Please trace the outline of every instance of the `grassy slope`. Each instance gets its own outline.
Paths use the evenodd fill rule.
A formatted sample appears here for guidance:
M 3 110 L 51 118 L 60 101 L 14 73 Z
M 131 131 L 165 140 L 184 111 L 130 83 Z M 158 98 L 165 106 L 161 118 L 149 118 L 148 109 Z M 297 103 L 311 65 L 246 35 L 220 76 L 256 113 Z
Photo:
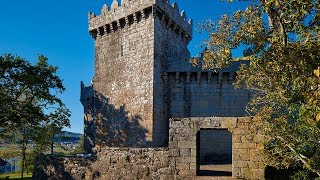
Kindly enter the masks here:
M 5 178 L 9 177 L 9 179 L 21 179 L 21 175 L 20 173 L 17 173 L 13 174 L 0 174 L 0 179 L 7 179 Z M 27 174 L 24 174 L 24 179 L 29 180 L 33 179 L 32 178 L 32 174 L 30 172 L 27 176 Z

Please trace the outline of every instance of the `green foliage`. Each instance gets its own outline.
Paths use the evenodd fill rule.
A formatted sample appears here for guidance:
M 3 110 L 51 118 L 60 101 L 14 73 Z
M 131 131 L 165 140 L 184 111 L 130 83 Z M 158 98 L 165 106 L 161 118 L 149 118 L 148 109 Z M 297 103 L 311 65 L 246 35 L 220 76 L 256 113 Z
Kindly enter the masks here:
M 63 127 L 70 127 L 70 122 L 69 118 L 70 116 L 70 112 L 67 108 L 60 106 L 62 107 L 57 108 L 54 112 L 51 112 L 48 116 L 48 120 L 45 124 L 40 127 L 42 128 L 38 128 L 36 133 L 35 134 L 35 138 L 33 139 L 36 144 L 35 150 L 39 152 L 43 152 L 48 149 L 49 146 L 51 150 L 51 154 L 53 154 L 53 148 L 55 137 L 55 136 L 61 132 Z
M 18 157 L 16 156 L 20 156 L 21 152 L 21 150 L 19 150 L 15 145 L 11 145 L 0 149 L 0 157 L 4 159 L 8 159 Z
M 26 158 L 25 162 L 21 161 L 19 163 L 18 165 L 21 170 L 24 163 L 24 168 L 26 171 L 27 175 L 33 172 L 35 159 L 37 153 L 34 151 L 29 151 L 27 152 L 26 153 Z
M 8 54 L 6 55 L 0 56 L 0 127 L 2 128 L 1 137 L 9 138 L 12 142 L 10 142 L 20 144 L 22 161 L 22 175 L 23 177 L 24 168 L 28 168 L 28 163 L 33 161 L 27 161 L 27 145 L 32 140 L 37 143 L 37 150 L 41 151 L 45 150 L 45 146 L 48 142 L 49 131 L 53 128 L 48 128 L 49 125 L 57 129 L 52 130 L 54 133 L 64 126 L 69 126 L 69 121 L 65 118 L 70 116 L 69 112 L 59 98 L 58 95 L 65 90 L 62 84 L 62 80 L 56 75 L 57 71 L 57 67 L 49 65 L 46 57 L 39 55 L 37 63 L 34 65 L 21 57 Z
M 21 124 L 32 125 L 36 124 L 39 119 L 43 121 L 46 119 L 46 115 L 43 110 L 51 107 L 56 104 L 62 104 L 61 100 L 57 97 L 57 93 L 62 93 L 64 89 L 62 82 L 56 74 L 57 67 L 52 66 L 47 63 L 47 58 L 41 55 L 39 56 L 37 64 L 33 65 L 21 57 L 17 57 L 10 55 L 5 55 L 0 57 L 0 99 L 0 126 L 6 130 L 19 127 Z
M 84 154 L 85 153 L 84 144 L 84 137 L 83 134 L 80 138 L 79 144 L 75 149 L 73 153 L 74 155 L 79 154 Z
M 256 130 L 264 134 L 267 140 L 265 151 L 268 165 L 280 168 L 287 168 L 297 166 L 302 167 L 306 171 L 298 172 L 294 177 L 303 177 L 308 178 L 308 171 L 320 175 L 320 80 L 319 76 L 320 58 L 320 44 L 319 40 L 320 28 L 320 4 L 318 0 L 253 0 L 245 10 L 240 10 L 230 15 L 225 15 L 221 17 L 219 22 L 202 24 L 202 28 L 209 31 L 210 35 L 204 55 L 203 65 L 205 69 L 224 68 L 233 62 L 242 59 L 250 61 L 250 66 L 243 64 L 238 73 L 236 86 L 240 88 L 247 88 L 254 91 L 255 95 L 251 101 L 247 110 L 250 115 L 254 115 L 261 118 L 260 122 L 255 122 Z M 245 57 L 236 59 L 232 57 L 232 50 L 246 47 Z

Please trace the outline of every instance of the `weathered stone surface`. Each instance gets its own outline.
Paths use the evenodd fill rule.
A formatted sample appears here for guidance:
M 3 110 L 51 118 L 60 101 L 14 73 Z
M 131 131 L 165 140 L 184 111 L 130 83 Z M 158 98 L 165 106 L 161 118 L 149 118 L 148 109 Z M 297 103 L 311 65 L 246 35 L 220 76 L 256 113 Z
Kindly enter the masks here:
M 189 62 L 190 54 L 187 47 L 192 37 L 192 21 L 187 22 L 185 12 L 180 12 L 177 4 L 170 5 L 166 0 L 122 0 L 121 4 L 114 0 L 111 6 L 104 5 L 99 16 L 89 12 L 89 30 L 95 44 L 95 74 L 91 85 L 86 87 L 81 83 L 81 101 L 84 106 L 85 120 L 85 145 L 87 153 L 91 151 L 97 155 L 97 159 L 84 166 L 77 160 L 73 159 L 65 162 L 66 170 L 72 177 L 102 179 L 195 179 L 199 162 L 199 138 L 200 130 L 207 129 L 229 130 L 230 138 L 223 138 L 223 132 L 216 133 L 215 142 L 200 142 L 206 147 L 212 146 L 216 143 L 232 144 L 232 151 L 228 145 L 226 149 L 217 146 L 217 151 L 228 151 L 228 156 L 232 153 L 233 169 L 233 178 L 247 178 L 254 174 L 260 179 L 262 166 L 258 154 L 263 148 L 260 142 L 264 139 L 260 136 L 246 137 L 245 134 L 250 128 L 251 117 L 245 117 L 245 108 L 252 95 L 250 91 L 243 89 L 234 89 L 232 84 L 235 79 L 235 73 L 242 62 L 233 63 L 230 67 L 216 72 L 202 71 L 201 67 L 197 68 L 191 66 Z M 148 147 L 166 147 L 170 148 L 145 148 Z M 210 153 L 203 149 L 202 153 Z
M 207 132 L 203 129 L 228 129 L 232 134 L 232 156 L 232 168 L 233 178 L 248 178 L 253 177 L 251 171 L 252 169 L 255 173 L 254 179 L 263 179 L 263 174 L 259 174 L 263 169 L 263 160 L 261 156 L 261 151 L 263 147 L 261 141 L 256 143 L 256 140 L 261 138 L 259 135 L 246 137 L 245 132 L 249 130 L 249 123 L 248 119 L 253 119 L 249 117 L 234 118 L 224 117 L 215 118 L 203 117 L 198 118 L 192 117 L 194 118 L 180 118 L 170 119 L 170 129 L 174 129 L 170 135 L 170 144 L 175 143 L 174 149 L 180 149 L 179 156 L 175 156 L 174 160 L 175 160 L 177 164 L 176 168 L 180 176 L 192 176 L 192 174 L 196 174 L 197 170 L 197 153 L 199 147 L 197 147 L 197 135 L 202 128 L 201 132 Z M 217 131 L 217 134 L 213 133 L 214 142 L 219 142 L 223 143 L 227 141 L 222 135 L 222 131 Z M 189 126 L 181 127 L 182 126 L 177 127 L 176 123 L 182 124 L 186 124 Z M 225 123 L 225 121 L 235 123 L 231 126 L 228 125 L 231 123 Z M 187 164 L 189 164 L 189 172 L 186 171 Z M 186 136 L 186 134 L 192 134 L 195 136 Z M 190 137 L 182 140 L 180 137 Z M 224 154 L 227 150 L 223 150 Z M 204 139 L 204 141 L 210 141 L 208 140 Z M 214 146 L 209 143 L 211 147 Z M 177 132 L 176 129 L 180 129 Z M 231 142 L 231 139 L 227 140 Z M 170 145 L 169 148 L 173 148 Z M 196 139 L 191 137 L 196 137 Z M 204 154 L 206 151 L 203 151 Z
M 190 137 L 187 141 L 179 141 L 177 137 L 184 136 L 184 133 L 195 134 L 203 127 L 207 127 L 207 118 L 186 118 L 185 120 L 189 125 L 194 124 L 198 124 L 192 128 L 186 125 L 187 131 L 175 131 L 176 128 L 170 127 L 175 133 L 170 135 L 171 142 L 175 142 L 176 147 L 162 148 L 103 148 L 98 151 L 96 155 L 96 159 L 84 159 L 78 158 L 53 160 L 47 157 L 41 157 L 41 159 L 46 159 L 49 161 L 42 162 L 37 165 L 38 172 L 35 172 L 35 180 L 41 176 L 46 176 L 52 178 L 88 179 L 92 178 L 97 179 L 159 179 L 165 179 L 171 177 L 178 179 L 195 179 L 197 171 L 197 152 L 196 139 Z M 261 156 L 262 149 L 256 148 L 262 145 L 249 140 L 243 143 L 235 142 L 237 138 L 233 138 L 232 155 L 232 168 L 233 178 L 248 178 L 255 174 L 254 179 L 263 179 L 263 171 L 264 165 Z M 44 162 L 51 162 L 55 165 L 51 165 Z M 230 129 L 231 133 L 235 131 L 235 129 Z M 178 122 L 176 119 L 169 120 Z M 221 129 L 227 128 L 222 125 Z M 219 118 L 223 122 L 224 118 Z M 240 135 L 233 134 L 235 137 Z M 174 123 L 169 124 L 174 126 Z

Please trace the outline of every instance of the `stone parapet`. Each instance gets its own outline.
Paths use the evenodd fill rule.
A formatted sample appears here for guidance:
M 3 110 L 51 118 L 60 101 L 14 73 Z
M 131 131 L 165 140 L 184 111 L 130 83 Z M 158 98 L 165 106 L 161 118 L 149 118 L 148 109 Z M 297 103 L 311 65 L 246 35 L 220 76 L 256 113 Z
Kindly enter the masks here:
M 89 12 L 88 16 L 89 22 L 89 31 L 91 31 L 100 27 L 104 26 L 113 22 L 129 16 L 132 15 L 136 15 L 136 13 L 141 11 L 146 8 L 150 7 L 154 4 L 154 0 L 143 1 L 137 0 L 133 1 L 129 1 L 120 5 L 117 0 L 114 0 L 111 5 L 110 10 L 109 8 L 106 4 L 102 6 L 101 13 L 98 17 L 93 12 Z
M 86 100 L 94 97 L 94 90 L 92 85 L 88 86 L 85 86 L 83 82 L 81 82 L 81 90 L 80 95 L 81 93 L 80 98 L 80 100 L 83 105 L 86 103 Z
M 110 8 L 106 4 L 102 7 L 100 16 L 97 16 L 91 12 L 88 13 L 89 26 L 89 31 L 94 37 L 96 33 L 100 34 L 102 30 L 103 33 L 110 31 L 120 28 L 126 24 L 130 25 L 151 14 L 155 15 L 159 15 L 164 19 L 170 23 L 168 24 L 172 26 L 177 30 L 183 32 L 183 35 L 186 35 L 186 38 L 191 39 L 192 33 L 192 20 L 187 21 L 185 11 L 179 12 L 178 4 L 174 3 L 171 6 L 168 1 L 164 0 L 149 0 L 145 1 L 137 0 L 123 0 L 120 5 L 117 0 L 114 0 Z
M 192 36 L 192 34 L 193 20 L 191 19 L 187 20 L 186 13 L 183 9 L 180 13 L 179 9 L 178 4 L 174 2 L 174 3 L 171 4 L 170 5 L 168 0 L 154 0 L 157 8 L 163 12 L 166 15 L 174 22 L 179 26 L 185 31 L 187 35 Z

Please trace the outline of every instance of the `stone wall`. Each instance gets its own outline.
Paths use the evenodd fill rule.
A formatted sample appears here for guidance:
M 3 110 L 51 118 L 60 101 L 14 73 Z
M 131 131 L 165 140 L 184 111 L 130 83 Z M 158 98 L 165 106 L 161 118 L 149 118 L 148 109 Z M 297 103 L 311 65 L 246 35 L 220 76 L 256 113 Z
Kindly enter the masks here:
M 169 4 L 169 0 L 122 0 L 121 4 L 114 0 L 110 8 L 104 5 L 99 16 L 89 12 L 89 31 L 95 41 L 95 75 L 92 86 L 87 87 L 81 86 L 81 101 L 85 109 L 85 141 L 87 150 L 95 145 L 96 158 L 92 159 L 73 158 L 69 159 L 58 159 L 61 168 L 49 166 L 37 167 L 49 177 L 56 176 L 52 173 L 55 169 L 63 172 L 57 174 L 62 177 L 80 179 L 196 179 L 202 157 L 209 153 L 204 151 L 201 155 L 199 148 L 201 143 L 199 140 L 200 130 L 224 129 L 232 132 L 232 178 L 248 178 L 263 179 L 263 164 L 259 155 L 262 149 L 261 138 L 258 134 L 247 138 L 246 133 L 250 128 L 251 118 L 243 117 L 246 113 L 245 108 L 252 95 L 250 91 L 243 89 L 234 89 L 233 83 L 238 69 L 242 62 L 235 63 L 229 68 L 215 72 L 202 70 L 191 66 L 189 62 L 190 54 L 187 48 L 188 44 L 192 38 L 192 21 L 187 22 L 185 11 L 180 12 L 177 3 Z M 218 137 L 207 136 L 207 138 L 215 138 L 228 144 L 230 139 L 226 140 Z M 144 148 L 168 146 L 170 148 Z M 212 146 L 212 142 L 204 146 Z
M 169 138 L 170 136 L 169 146 L 171 158 L 176 162 L 177 171 L 179 176 L 196 176 L 199 169 L 200 155 L 198 154 L 199 144 L 198 140 L 199 136 L 199 131 L 202 129 L 228 129 L 232 134 L 232 178 L 245 178 L 264 179 L 264 167 L 262 154 L 263 148 L 262 139 L 259 135 L 247 136 L 245 133 L 249 131 L 250 123 L 252 118 L 248 117 L 239 117 L 241 118 L 233 117 L 212 117 L 210 118 L 193 118 L 171 119 L 170 122 L 170 131 Z
M 222 118 L 218 117 L 210 117 L 208 118 L 194 118 L 170 119 L 170 131 L 169 148 L 108 148 L 96 149 L 97 153 L 95 158 L 88 159 L 80 158 L 61 158 L 57 160 L 53 160 L 47 157 L 41 157 L 36 166 L 35 177 L 63 177 L 78 179 L 101 179 L 105 180 L 112 179 L 197 179 L 200 164 L 199 141 L 199 131 L 205 129 L 224 129 L 229 130 L 232 134 L 232 178 L 237 179 L 264 179 L 264 167 L 262 153 L 263 150 L 262 137 L 258 135 L 249 136 L 245 133 L 249 131 L 252 118 L 248 117 L 226 117 Z
M 190 53 L 187 48 L 188 42 L 181 36 L 181 32 L 176 30 L 178 24 L 174 24 L 174 23 L 171 19 L 169 23 L 169 17 L 165 15 L 165 13 L 156 10 L 154 17 L 154 79 L 153 83 L 154 89 L 153 94 L 154 102 L 153 100 L 154 110 L 154 138 L 161 141 L 165 142 L 164 146 L 167 146 L 168 138 L 168 134 L 169 116 L 167 106 L 168 108 L 168 101 L 164 98 L 168 87 L 165 80 L 165 73 L 170 69 L 189 70 L 192 68 L 190 62 L 189 64 Z
M 139 149 L 132 148 L 128 149 L 114 148 L 109 149 L 104 149 L 99 151 L 96 158 L 77 158 L 55 157 L 43 155 L 37 159 L 36 167 L 32 178 L 36 180 L 41 179 L 73 179 L 77 180 L 82 179 L 99 179 L 103 180 L 132 179 L 174 179 L 179 177 L 175 176 L 176 172 L 174 162 L 170 161 L 169 153 L 168 149 L 162 148 L 137 148 Z
M 172 176 L 176 173 L 174 163 L 170 161 L 169 153 L 168 149 L 164 148 L 140 148 L 136 149 L 134 148 L 126 149 L 122 149 L 115 148 L 111 149 L 102 149 L 97 155 L 98 159 L 92 166 L 94 170 L 99 172 L 101 179 L 160 179 L 160 177 L 168 177 L 167 179 Z
M 95 178 L 92 173 L 91 165 L 94 160 L 95 159 L 73 158 L 69 158 L 52 156 L 48 155 L 41 154 L 37 156 L 35 161 L 33 175 L 32 179 L 35 180 L 41 180 L 48 179 L 57 180 L 64 179 L 62 180 L 83 179 L 91 179 Z
M 218 73 L 197 71 L 185 72 L 168 72 L 167 75 L 168 86 L 167 90 L 168 104 L 169 107 L 168 112 L 170 118 L 197 117 L 209 117 L 213 116 L 220 117 L 237 117 L 246 115 L 246 107 L 252 96 L 254 93 L 246 89 L 235 89 L 233 84 L 235 80 L 236 76 L 235 72 L 240 65 L 238 62 L 233 65 L 235 69 L 231 69 L 223 71 L 216 72 Z
M 185 67 L 191 68 L 191 66 L 188 61 L 190 56 L 187 46 L 192 37 L 192 21 L 187 22 L 185 11 L 180 12 L 176 3 L 171 5 L 168 1 L 160 0 L 123 0 L 120 5 L 118 1 L 114 0 L 110 8 L 106 5 L 102 6 L 101 13 L 98 17 L 93 13 L 89 13 L 89 31 L 95 41 L 95 75 L 93 84 L 94 94 L 94 115 L 96 128 L 95 133 L 95 145 L 102 147 L 158 147 L 167 146 L 168 138 L 168 116 L 166 99 L 164 99 L 166 92 L 166 85 L 163 81 L 163 74 L 170 69 L 175 69 Z M 85 105 L 86 108 L 91 106 Z
M 148 146 L 152 144 L 153 120 L 153 58 L 154 50 L 153 45 L 154 37 L 154 21 L 150 13 L 143 18 L 138 16 L 132 25 L 126 23 L 124 27 L 119 27 L 108 33 L 97 35 L 95 42 L 95 71 L 94 88 L 96 92 L 96 102 L 97 127 L 96 144 L 100 146 L 118 147 L 133 146 Z M 114 136 L 121 137 L 125 137 L 125 141 L 116 142 Z M 133 134 L 139 134 L 138 139 Z M 109 111 L 110 107 L 116 110 Z
M 80 100 L 84 108 L 84 148 L 85 152 L 90 153 L 92 149 L 95 145 L 96 135 L 96 125 L 94 117 L 95 116 L 94 103 L 94 90 L 92 85 L 87 87 L 84 86 L 83 82 L 81 82 L 81 93 Z

